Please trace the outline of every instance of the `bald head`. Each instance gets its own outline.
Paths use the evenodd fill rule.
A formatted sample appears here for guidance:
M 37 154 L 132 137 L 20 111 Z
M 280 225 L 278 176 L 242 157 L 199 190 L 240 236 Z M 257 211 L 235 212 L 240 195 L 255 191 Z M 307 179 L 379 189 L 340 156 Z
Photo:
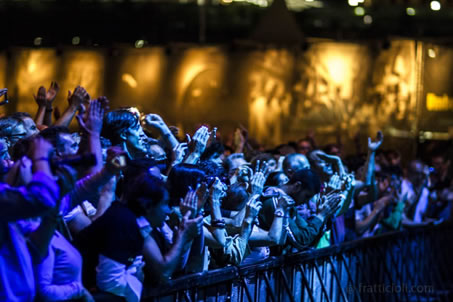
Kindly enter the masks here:
M 303 169 L 310 169 L 310 164 L 306 156 L 298 153 L 292 153 L 288 155 L 284 158 L 283 164 L 283 168 L 284 172 L 289 178 L 297 172 Z

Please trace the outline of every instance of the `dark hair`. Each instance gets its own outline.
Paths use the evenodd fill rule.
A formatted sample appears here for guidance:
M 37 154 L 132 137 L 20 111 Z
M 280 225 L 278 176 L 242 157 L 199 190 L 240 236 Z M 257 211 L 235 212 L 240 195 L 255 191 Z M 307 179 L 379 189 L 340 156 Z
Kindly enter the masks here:
M 305 189 L 309 190 L 311 192 L 316 194 L 320 192 L 321 186 L 321 182 L 319 177 L 316 172 L 310 169 L 301 169 L 293 174 L 288 183 L 291 184 L 295 184 L 293 183 L 299 182 L 302 184 L 302 188 Z
M 225 169 L 214 162 L 212 161 L 207 160 L 203 161 L 200 161 L 197 166 L 197 167 L 205 173 L 206 178 L 209 178 L 218 177 L 224 182 L 225 182 L 227 177 Z
M 30 114 L 26 112 L 16 112 L 10 115 L 10 117 L 11 117 L 22 120 L 25 118 L 32 118 Z
M 208 146 L 201 156 L 201 160 L 208 160 L 212 158 L 213 156 L 217 155 L 219 156 L 223 154 L 225 150 L 224 146 L 223 145 L 220 141 L 216 140 Z
M 275 160 L 274 156 L 272 154 L 268 153 L 261 153 L 257 155 L 251 160 L 252 168 L 254 170 L 255 170 L 256 164 L 259 159 L 260 161 L 260 163 L 266 162 L 271 160 Z
M 198 168 L 194 165 L 188 164 L 179 164 L 174 166 L 171 170 L 167 180 L 167 187 L 170 194 L 170 205 L 174 206 L 179 204 L 181 198 L 184 198 L 188 191 L 190 186 L 193 190 L 194 188 L 205 179 L 205 175 L 204 171 Z
M 102 136 L 108 139 L 115 145 L 121 142 L 120 134 L 127 129 L 135 127 L 139 124 L 139 120 L 136 115 L 130 111 L 126 109 L 121 109 L 112 111 L 105 115 L 103 123 Z
M 266 181 L 265 186 L 265 187 L 274 186 L 276 187 L 279 186 L 279 179 L 280 175 L 287 175 L 283 172 L 281 171 L 278 171 L 270 173 Z
M 32 136 L 31 137 L 25 138 L 18 141 L 12 148 L 10 153 L 12 161 L 16 161 L 18 160 L 27 154 L 30 150 L 31 143 L 35 138 L 36 137 Z
M 12 132 L 12 130 L 20 124 L 24 125 L 23 124 L 22 120 L 18 118 L 11 116 L 8 116 L 0 118 L 0 137 L 7 137 L 11 136 Z
M 129 189 L 124 195 L 124 199 L 128 207 L 137 217 L 144 216 L 149 208 L 157 206 L 161 201 L 168 198 L 168 193 L 166 189 L 163 181 L 151 175 L 144 173 L 140 177 L 136 177 L 129 185 Z
M 60 134 L 71 134 L 71 133 L 67 127 L 61 126 L 52 126 L 42 130 L 38 135 L 48 140 L 57 150 L 60 143 L 60 139 L 59 138 Z
M 244 183 L 235 183 L 229 187 L 226 193 L 226 195 L 223 199 L 222 204 L 222 209 L 233 211 L 240 211 L 245 205 L 249 197 L 249 193 L 247 191 Z

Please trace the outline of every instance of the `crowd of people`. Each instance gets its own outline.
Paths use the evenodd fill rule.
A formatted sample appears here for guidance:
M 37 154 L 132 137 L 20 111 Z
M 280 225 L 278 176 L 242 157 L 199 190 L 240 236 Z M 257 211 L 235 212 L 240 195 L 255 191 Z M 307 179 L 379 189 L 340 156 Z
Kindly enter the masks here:
M 229 141 L 217 129 L 202 126 L 191 136 L 168 124 L 157 114 L 143 114 L 133 107 L 109 110 L 107 97 L 92 99 L 83 87 L 78 86 L 68 96 L 68 107 L 58 117 L 53 114 L 53 103 L 59 91 L 59 85 L 53 82 L 48 90 L 41 86 L 35 97 L 37 112 L 35 116 L 20 111 L 0 118 L 1 181 L 0 190 L 0 301 L 140 301 L 144 286 L 156 287 L 182 275 L 233 265 L 251 264 L 272 256 L 326 247 L 347 241 L 403 229 L 442 223 L 450 220 L 453 186 L 450 159 L 444 149 L 431 155 L 431 162 L 412 161 L 407 168 L 402 166 L 401 154 L 394 150 L 383 151 L 384 136 L 380 131 L 374 139 L 369 138 L 367 153 L 343 157 L 340 145 L 317 146 L 312 135 L 268 150 L 251 141 L 244 129 L 238 128 Z M 80 128 L 71 132 L 68 127 L 75 117 Z

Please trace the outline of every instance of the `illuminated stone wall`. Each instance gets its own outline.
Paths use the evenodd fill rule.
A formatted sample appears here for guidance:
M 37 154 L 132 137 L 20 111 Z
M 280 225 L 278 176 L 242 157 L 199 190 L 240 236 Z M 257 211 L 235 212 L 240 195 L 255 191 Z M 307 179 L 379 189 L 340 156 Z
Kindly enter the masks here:
M 200 123 L 215 124 L 228 133 L 241 124 L 248 127 L 251 135 L 267 145 L 274 145 L 290 139 L 297 139 L 306 135 L 308 130 L 315 130 L 323 142 L 332 141 L 338 133 L 350 140 L 357 134 L 368 135 L 382 128 L 389 134 L 412 133 L 416 130 L 417 110 L 424 110 L 417 107 L 418 97 L 424 105 L 426 93 L 431 93 L 432 104 L 445 93 L 451 95 L 446 84 L 439 88 L 419 92 L 419 87 L 424 80 L 420 75 L 422 64 L 417 55 L 419 51 L 427 52 L 427 47 L 418 48 L 414 41 L 398 40 L 391 43 L 390 47 L 384 48 L 372 44 L 340 43 L 325 41 L 313 41 L 305 52 L 296 52 L 283 49 L 274 49 L 250 51 L 240 50 L 232 52 L 223 47 L 186 47 L 167 49 L 157 47 L 138 49 L 96 50 L 64 50 L 57 52 L 52 49 L 15 49 L 8 55 L 0 56 L 0 84 L 9 88 L 11 97 L 15 102 L 6 108 L 10 112 L 17 110 L 35 113 L 36 109 L 32 96 L 41 84 L 48 87 L 52 80 L 56 80 L 63 86 L 55 104 L 62 110 L 66 104 L 67 91 L 78 85 L 85 86 L 93 98 L 104 94 L 111 100 L 113 108 L 121 106 L 137 106 L 141 111 L 161 113 L 169 123 L 174 124 L 190 132 Z M 440 61 L 450 66 L 453 61 L 453 52 L 443 49 L 444 57 Z M 438 77 L 450 78 L 446 70 Z

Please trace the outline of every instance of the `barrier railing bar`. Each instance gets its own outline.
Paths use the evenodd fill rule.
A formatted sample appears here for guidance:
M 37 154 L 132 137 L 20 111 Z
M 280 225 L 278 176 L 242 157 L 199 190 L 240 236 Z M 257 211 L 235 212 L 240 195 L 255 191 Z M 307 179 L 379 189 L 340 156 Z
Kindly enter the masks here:
M 348 276 L 348 284 L 350 280 L 351 281 L 355 296 L 357 297 L 359 302 L 361 302 L 361 298 L 360 293 L 359 293 L 357 288 L 356 288 L 354 280 L 353 281 L 352 276 L 347 266 L 347 264 L 344 258 L 343 254 L 339 254 L 338 257 L 340 257 L 342 262 L 344 263 L 344 266 Z
M 422 263 L 422 269 L 429 281 L 428 281 L 429 283 L 434 285 L 432 275 L 430 269 L 429 271 L 429 267 L 427 271 L 426 262 L 426 247 L 424 243 L 426 242 L 425 239 L 425 235 L 424 237 L 422 233 L 423 242 L 422 249 L 420 249 L 421 255 L 420 259 Z M 428 302 L 431 301 L 431 295 L 428 295 Z M 437 294 L 436 295 L 437 297 Z
M 440 289 L 443 290 L 445 287 L 443 282 L 441 279 L 443 278 L 439 278 L 439 270 L 437 265 L 433 265 L 432 257 L 432 253 L 427 253 L 427 257 L 426 260 L 428 261 L 424 261 L 425 267 L 428 266 L 426 271 L 429 271 L 433 277 L 433 281 L 434 281 L 432 284 L 440 285 Z M 437 297 L 442 301 L 443 300 L 440 292 L 437 289 L 436 293 Z M 426 241 L 427 243 L 431 243 L 431 240 L 428 238 Z M 423 250 L 426 250 L 426 246 L 425 249 Z
M 245 292 L 249 302 L 253 302 L 253 300 L 251 296 L 251 294 L 248 288 L 247 284 L 245 280 L 245 277 L 242 277 L 241 280 L 243 284 L 243 288 Z
M 381 262 L 384 269 L 384 273 L 386 274 L 389 279 L 389 283 L 393 285 L 394 281 L 392 277 L 392 275 L 387 266 L 385 254 L 380 253 L 380 250 L 375 245 L 375 251 L 372 250 L 374 249 L 370 249 L 370 253 L 374 253 L 376 250 L 382 260 Z M 392 296 L 396 297 L 396 301 L 400 301 L 398 294 L 399 293 L 392 292 Z M 385 278 L 383 278 L 383 283 L 385 283 Z M 375 259 L 379 259 L 379 257 L 375 257 Z
M 358 261 L 357 260 L 357 265 L 359 268 L 358 272 L 359 271 L 362 271 L 365 281 L 367 284 L 371 284 L 368 278 L 368 274 L 366 273 L 369 271 L 363 270 L 362 259 L 361 260 L 360 255 L 358 255 L 353 251 L 352 253 L 357 257 Z M 372 297 L 374 302 L 376 302 L 376 298 L 375 293 L 374 291 L 371 291 L 371 295 Z
M 320 274 L 317 263 L 316 264 L 316 260 L 313 264 L 314 268 L 315 271 L 319 281 L 321 283 L 321 287 L 322 291 L 323 292 L 325 296 L 327 301 L 330 302 L 330 300 L 329 296 L 325 287 L 324 281 L 321 274 Z
M 268 291 L 270 295 L 272 301 L 275 302 L 277 301 L 277 299 L 270 283 L 269 279 L 267 275 L 267 273 L 266 271 L 262 273 L 263 277 L 264 280 L 266 284 L 266 288 Z
M 404 239 L 395 243 L 400 247 L 401 251 L 401 258 L 403 263 L 404 271 L 405 271 L 407 276 L 409 276 L 411 283 L 411 285 L 419 283 L 417 281 L 417 274 L 418 272 L 416 262 L 418 261 L 413 261 L 414 265 L 414 271 L 415 272 L 411 273 L 408 265 L 406 265 L 406 255 L 407 255 L 412 258 L 412 254 L 410 251 L 411 249 L 409 244 L 405 244 L 404 241 L 407 241 Z M 420 302 L 420 296 L 418 292 L 415 294 L 418 302 Z M 420 253 L 419 249 L 417 252 Z M 409 252 L 407 251 L 409 248 Z M 406 280 L 407 284 L 408 280 Z
M 388 246 L 391 244 L 387 244 L 386 249 L 388 251 L 390 251 L 390 256 L 391 264 L 394 268 L 395 267 L 396 278 L 399 280 L 400 280 L 400 286 L 403 286 L 404 284 L 402 277 L 399 270 L 399 267 L 395 261 L 394 257 L 393 256 L 394 252 L 393 249 L 389 248 L 392 246 Z M 384 254 L 385 256 L 385 250 L 384 252 L 382 251 L 380 246 L 377 247 L 381 255 Z M 409 297 L 407 292 L 405 292 L 406 301 L 409 301 Z
M 305 274 L 305 270 L 303 266 L 303 264 L 299 264 L 297 267 L 300 269 L 303 281 L 304 286 L 306 289 L 309 296 L 311 302 L 315 302 L 311 289 L 308 285 L 309 283 L 307 279 Z
M 289 281 L 287 277 L 285 272 L 284 271 L 283 267 L 280 268 L 280 273 L 282 277 L 282 281 L 284 286 L 283 286 L 284 288 L 287 292 L 289 297 L 292 302 L 295 302 L 292 292 L 288 284 L 289 284 Z
M 188 290 L 184 290 L 183 293 L 184 291 L 184 296 L 187 302 L 192 302 L 192 301 L 188 293 Z
M 345 293 L 341 283 L 341 281 L 333 264 L 332 257 L 331 255 L 327 260 L 330 264 L 332 268 L 332 272 L 340 290 L 341 296 L 343 297 L 343 301 L 348 302 L 348 300 Z

